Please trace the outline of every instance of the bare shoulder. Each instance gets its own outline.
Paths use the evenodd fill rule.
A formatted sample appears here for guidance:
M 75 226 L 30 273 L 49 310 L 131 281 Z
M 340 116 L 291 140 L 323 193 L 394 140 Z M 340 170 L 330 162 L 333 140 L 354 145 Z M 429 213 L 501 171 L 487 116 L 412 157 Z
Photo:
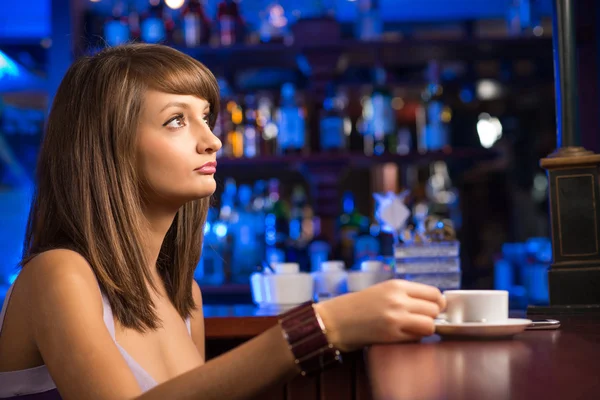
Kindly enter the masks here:
M 201 292 L 199 286 L 195 280 L 192 282 L 192 295 L 196 308 L 191 313 L 191 330 L 192 338 L 203 360 L 205 359 L 205 331 L 203 307 Z
M 140 391 L 136 380 L 114 342 L 104 322 L 101 292 L 94 274 L 88 262 L 78 253 L 67 250 L 53 250 L 42 253 L 24 266 L 22 273 L 18 280 L 28 301 L 28 311 L 34 342 L 63 398 L 72 399 L 104 400 L 114 398 L 132 398 L 138 395 Z
M 73 275 L 95 279 L 90 266 L 84 257 L 74 251 L 66 249 L 52 249 L 44 252 L 38 255 L 28 262 L 23 268 L 23 273 L 25 276 L 29 275 L 47 278 Z
M 77 252 L 65 249 L 54 249 L 42 253 L 31 260 L 25 265 L 18 279 L 20 288 L 25 293 L 32 306 L 48 301 L 50 297 L 59 296 L 64 300 L 73 300 L 84 301 L 93 307 L 101 307 L 101 295 L 95 275 L 86 259 Z

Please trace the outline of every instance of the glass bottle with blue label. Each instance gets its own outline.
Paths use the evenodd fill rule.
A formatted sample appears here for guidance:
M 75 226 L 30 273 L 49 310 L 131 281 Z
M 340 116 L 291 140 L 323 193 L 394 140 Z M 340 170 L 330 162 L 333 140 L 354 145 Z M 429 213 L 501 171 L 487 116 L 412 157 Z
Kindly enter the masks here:
M 280 106 L 277 114 L 278 126 L 278 137 L 279 153 L 289 154 L 293 153 L 297 154 L 302 152 L 307 146 L 305 120 L 305 109 L 299 105 L 296 98 L 296 89 L 293 83 L 285 83 L 281 89 L 281 93 Z
M 386 71 L 381 67 L 377 67 L 373 72 L 373 77 L 374 84 L 371 99 L 372 110 L 371 133 L 373 136 L 373 151 L 375 155 L 380 155 L 384 153 L 396 153 L 395 117 L 392 105 L 392 96 L 390 91 L 386 85 Z
M 443 90 L 440 77 L 441 72 L 439 62 L 433 61 L 429 63 L 426 74 L 429 82 L 422 96 L 424 102 L 422 110 L 424 123 L 421 128 L 418 143 L 419 151 L 433 151 L 442 149 L 449 144 L 449 139 L 447 122 L 450 111 L 444 106 L 443 99 Z
M 238 190 L 238 201 L 236 206 L 235 219 L 231 222 L 231 227 L 233 239 L 232 254 L 232 273 L 233 281 L 237 283 L 248 283 L 250 274 L 261 264 L 263 255 L 257 251 L 259 239 L 257 232 L 252 206 L 252 189 L 249 185 L 241 184 Z
M 343 112 L 343 106 L 341 103 L 341 98 L 337 96 L 335 86 L 331 83 L 327 86 L 326 97 L 323 103 L 323 108 L 320 121 L 320 145 L 321 151 L 328 152 L 339 152 L 345 150 L 347 146 L 347 137 L 345 133 L 345 120 Z

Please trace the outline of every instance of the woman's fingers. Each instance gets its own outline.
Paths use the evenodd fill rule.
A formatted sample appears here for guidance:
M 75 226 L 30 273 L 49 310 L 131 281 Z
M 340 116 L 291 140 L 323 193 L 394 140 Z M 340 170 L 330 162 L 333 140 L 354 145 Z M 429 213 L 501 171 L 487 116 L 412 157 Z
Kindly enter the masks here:
M 406 308 L 410 313 L 424 315 L 433 318 L 437 317 L 441 311 L 441 309 L 438 303 L 430 301 L 414 298 L 409 298 Z
M 427 336 L 432 335 L 435 331 L 435 327 L 433 318 L 425 315 L 419 314 L 408 313 L 403 316 L 403 322 L 400 331 L 405 334 L 421 336 Z
M 418 299 L 426 300 L 437 303 L 442 310 L 445 306 L 445 300 L 439 289 L 431 286 L 419 283 L 413 282 L 405 282 L 404 289 L 407 295 L 413 298 Z

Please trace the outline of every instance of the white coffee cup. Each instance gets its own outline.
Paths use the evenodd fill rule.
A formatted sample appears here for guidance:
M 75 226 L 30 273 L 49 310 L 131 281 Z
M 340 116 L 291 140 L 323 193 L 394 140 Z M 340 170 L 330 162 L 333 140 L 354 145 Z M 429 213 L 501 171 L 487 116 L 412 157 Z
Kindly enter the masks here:
M 492 323 L 503 322 L 508 319 L 509 303 L 508 291 L 498 290 L 450 290 L 443 292 L 447 302 L 446 312 L 445 312 L 447 321 L 451 323 Z
M 300 268 L 298 263 L 288 262 L 282 262 L 280 263 L 274 263 L 273 262 L 272 267 L 276 274 L 295 274 L 299 273 Z
M 279 273 L 275 274 L 263 274 L 264 294 L 264 303 L 275 305 L 296 305 L 313 299 L 314 284 L 312 276 L 307 273 Z

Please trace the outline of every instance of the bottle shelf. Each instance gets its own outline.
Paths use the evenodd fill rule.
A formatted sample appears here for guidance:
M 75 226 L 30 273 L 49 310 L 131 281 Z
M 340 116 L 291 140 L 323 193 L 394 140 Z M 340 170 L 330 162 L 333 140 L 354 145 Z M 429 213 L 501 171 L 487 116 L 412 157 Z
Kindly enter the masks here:
M 552 58 L 552 43 L 550 38 L 512 38 L 490 39 L 476 38 L 470 39 L 462 38 L 458 39 L 436 40 L 408 39 L 369 42 L 352 39 L 342 40 L 334 44 L 326 43 L 317 43 L 297 45 L 289 45 L 277 43 L 253 44 L 238 44 L 226 47 L 216 47 L 206 46 L 191 48 L 173 46 L 179 50 L 205 63 L 209 68 L 248 69 L 263 67 L 283 67 L 296 68 L 304 61 L 301 55 L 323 54 L 344 56 L 346 65 L 363 66 L 370 67 L 378 60 L 385 66 L 412 66 L 426 63 L 431 60 L 460 60 L 465 61 L 485 59 L 513 59 Z
M 348 167 L 368 167 L 388 163 L 396 163 L 400 165 L 415 164 L 424 164 L 440 160 L 450 161 L 467 159 L 472 160 L 490 160 L 497 156 L 496 151 L 482 148 L 450 148 L 442 150 L 422 153 L 414 152 L 402 155 L 392 154 L 386 154 L 378 156 L 367 156 L 363 154 L 349 153 L 319 153 L 307 155 L 294 155 L 266 156 L 251 158 L 234 158 L 222 157 L 218 159 L 219 168 L 242 167 L 263 167 L 294 168 L 303 166 L 316 167 L 324 165 L 337 166 L 341 168 Z

